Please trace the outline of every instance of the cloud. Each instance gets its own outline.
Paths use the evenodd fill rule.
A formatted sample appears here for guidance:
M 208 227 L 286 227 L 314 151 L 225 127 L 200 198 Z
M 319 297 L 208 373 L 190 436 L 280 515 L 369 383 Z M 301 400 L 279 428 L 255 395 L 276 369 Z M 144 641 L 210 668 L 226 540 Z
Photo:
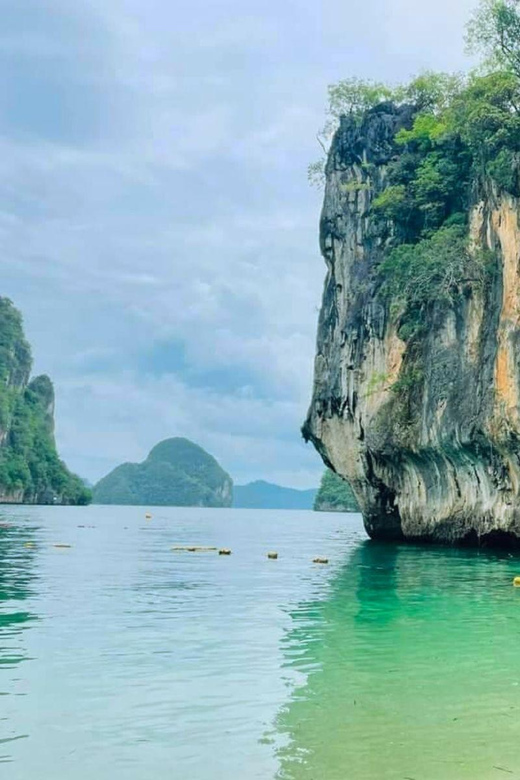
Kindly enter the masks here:
M 349 75 L 400 80 L 425 67 L 463 68 L 462 25 L 472 2 L 419 6 L 409 0 L 325 0 L 321 3 L 222 0 L 218 3 L 123 0 L 27 0 L 23 8 L 6 11 L 0 36 L 0 72 L 4 81 L 0 117 L 0 252 L 3 289 L 23 311 L 36 359 L 35 370 L 48 372 L 57 383 L 57 441 L 68 463 L 93 480 L 123 460 L 141 460 L 158 438 L 186 434 L 210 449 L 238 480 L 266 478 L 304 487 L 316 484 L 323 466 L 313 451 L 299 440 L 299 429 L 310 396 L 316 320 L 325 268 L 318 251 L 319 194 L 307 187 L 306 166 L 319 152 L 314 135 L 322 120 L 327 83 Z
M 141 461 L 156 442 L 174 433 L 194 439 L 213 453 L 238 481 L 251 479 L 251 474 L 260 474 L 269 479 L 277 479 L 281 473 L 294 484 L 305 487 L 316 474 L 316 458 L 311 449 L 305 446 L 293 432 L 299 426 L 301 411 L 299 403 L 292 400 L 259 399 L 252 391 L 221 393 L 218 389 L 189 387 L 172 375 L 154 377 L 122 372 L 112 374 L 109 379 L 97 374 L 81 375 L 62 383 L 58 408 L 64 456 L 72 461 L 77 457 L 77 435 L 81 436 L 83 464 L 93 472 L 104 473 L 121 460 Z M 79 414 L 93 423 L 78 431 L 73 417 Z

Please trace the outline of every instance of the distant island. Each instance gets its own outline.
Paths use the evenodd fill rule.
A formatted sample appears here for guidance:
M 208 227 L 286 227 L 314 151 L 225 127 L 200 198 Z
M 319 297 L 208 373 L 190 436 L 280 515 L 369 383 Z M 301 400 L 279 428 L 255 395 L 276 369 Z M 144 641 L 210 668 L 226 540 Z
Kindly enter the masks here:
M 32 364 L 31 348 L 25 338 L 21 314 L 7 297 L 0 297 L 0 503 L 61 504 L 88 504 L 92 495 L 80 478 L 70 472 L 57 454 L 54 436 L 54 390 L 51 380 L 44 375 L 30 379 Z
M 159 443 L 152 449 L 143 463 L 126 463 L 119 466 L 98 482 L 93 489 L 93 501 L 97 504 L 172 506 L 231 507 L 233 495 L 233 483 L 231 478 L 221 467 L 214 457 L 208 453 L 201 447 L 185 438 L 170 438 Z
M 282 509 L 312 509 L 318 490 L 316 489 L 301 490 L 285 487 L 260 480 L 248 484 L 234 487 L 233 508 Z
M 343 479 L 332 471 L 328 469 L 324 472 L 320 487 L 315 499 L 314 506 L 314 511 L 333 512 L 359 512 L 359 508 L 351 488 L 349 484 Z

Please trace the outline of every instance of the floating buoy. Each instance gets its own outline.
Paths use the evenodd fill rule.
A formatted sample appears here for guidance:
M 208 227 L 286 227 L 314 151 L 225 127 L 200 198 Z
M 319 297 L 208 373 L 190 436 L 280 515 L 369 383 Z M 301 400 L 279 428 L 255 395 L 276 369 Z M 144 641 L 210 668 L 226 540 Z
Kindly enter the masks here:
M 225 548 L 223 548 L 219 550 L 219 555 L 227 555 L 227 556 L 231 555 L 232 550 Z
M 269 559 L 274 560 L 278 559 L 278 553 L 276 552 L 268 552 L 267 556 L 268 558 Z
M 33 542 L 26 542 L 24 545 L 25 548 L 33 548 L 35 547 L 35 543 Z
M 61 548 L 63 549 L 72 547 L 72 545 L 68 544 L 54 544 L 53 547 L 57 548 Z
M 326 558 L 325 558 L 318 557 L 313 560 L 313 563 L 318 564 L 328 564 L 329 562 L 330 561 Z
M 520 588 L 520 576 L 516 576 L 513 581 L 513 585 Z
M 146 520 L 151 520 L 152 518 L 152 514 L 148 513 L 146 513 L 145 516 Z

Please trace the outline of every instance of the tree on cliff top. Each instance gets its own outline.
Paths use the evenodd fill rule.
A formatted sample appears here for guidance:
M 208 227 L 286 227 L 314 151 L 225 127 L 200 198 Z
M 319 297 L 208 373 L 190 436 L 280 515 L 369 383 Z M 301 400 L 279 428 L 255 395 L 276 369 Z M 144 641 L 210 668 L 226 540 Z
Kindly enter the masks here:
M 406 103 L 416 106 L 418 111 L 426 111 L 435 115 L 443 111 L 460 91 L 464 81 L 460 74 L 450 74 L 427 71 L 415 77 L 409 84 L 390 85 L 370 80 L 365 80 L 354 77 L 345 79 L 328 86 L 328 102 L 326 122 L 316 136 L 325 156 L 342 116 L 348 116 L 356 122 L 361 123 L 367 112 L 386 101 L 398 106 Z M 311 184 L 319 187 L 323 186 L 326 157 L 322 157 L 308 166 L 308 177 Z
M 385 102 L 390 102 L 397 106 L 408 103 L 415 107 L 417 114 L 416 123 L 410 136 L 401 133 L 400 142 L 420 141 L 420 135 L 429 142 L 441 139 L 443 132 L 459 136 L 488 172 L 500 176 L 502 184 L 511 179 L 511 166 L 516 167 L 510 153 L 520 151 L 520 53 L 520 0 L 480 0 L 480 4 L 467 25 L 467 40 L 469 51 L 483 55 L 484 59 L 480 69 L 468 75 L 427 72 L 413 79 L 408 85 L 393 85 L 356 78 L 348 78 L 328 87 L 327 119 L 317 138 L 326 156 L 341 116 L 349 116 L 361 124 L 368 111 Z M 323 157 L 309 166 L 308 173 L 311 185 L 323 186 L 326 159 Z M 491 159 L 504 151 L 492 170 L 488 169 Z
M 486 64 L 489 68 L 511 70 L 516 76 L 520 78 L 520 0 L 482 0 L 479 7 L 468 24 L 467 42 L 470 52 L 482 52 L 486 58 Z
M 352 146 L 359 171 L 351 182 L 341 183 L 348 196 L 358 188 L 368 192 L 370 212 L 388 242 L 386 255 L 378 270 L 379 289 L 392 307 L 400 310 L 400 336 L 410 342 L 429 324 L 432 305 L 446 305 L 476 286 L 484 290 L 493 275 L 495 258 L 492 252 L 475 254 L 469 241 L 468 218 L 476 185 L 490 180 L 502 191 L 520 198 L 520 0 L 482 0 L 468 27 L 468 41 L 474 51 L 481 51 L 485 57 L 482 67 L 464 76 L 426 73 L 404 86 L 390 87 L 378 83 L 349 79 L 329 87 L 328 119 L 322 134 L 322 141 L 329 140 L 343 114 L 351 117 L 338 137 L 338 155 L 344 142 Z M 389 148 L 384 187 L 375 187 L 370 156 L 362 157 L 355 149 L 357 141 L 369 132 L 377 102 L 382 100 L 377 113 L 393 113 L 396 106 L 411 104 L 413 109 L 405 125 L 399 127 Z M 321 160 L 309 168 L 310 178 L 315 184 L 324 181 L 324 166 Z

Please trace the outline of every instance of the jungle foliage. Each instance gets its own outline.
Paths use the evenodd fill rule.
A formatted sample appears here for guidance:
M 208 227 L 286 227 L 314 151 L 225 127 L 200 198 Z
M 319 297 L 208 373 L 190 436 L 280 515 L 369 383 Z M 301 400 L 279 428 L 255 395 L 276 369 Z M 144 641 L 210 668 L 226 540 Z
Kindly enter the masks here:
M 50 379 L 45 376 L 36 377 L 28 383 L 32 362 L 30 346 L 24 337 L 22 319 L 20 314 L 9 299 L 0 297 L 0 494 L 18 495 L 21 500 L 48 503 L 85 504 L 90 502 L 90 492 L 84 485 L 80 478 L 70 472 L 57 455 L 53 431 L 53 415 L 54 393 Z
M 411 106 L 412 114 L 410 125 L 396 133 L 392 158 L 387 168 L 386 187 L 372 199 L 371 211 L 387 239 L 388 250 L 379 270 L 381 294 L 400 312 L 401 336 L 407 340 L 414 337 L 428 321 L 433 306 L 449 303 L 469 289 L 484 285 L 492 277 L 495 258 L 490 254 L 475 252 L 469 241 L 468 218 L 477 191 L 487 184 L 520 198 L 520 0 L 482 0 L 468 27 L 468 42 L 472 51 L 482 53 L 482 66 L 467 75 L 424 73 L 407 85 L 391 86 L 374 82 L 348 79 L 330 87 L 328 119 L 321 135 L 322 146 L 331 139 L 341 115 L 349 115 L 352 121 L 362 123 L 369 112 L 382 102 Z M 324 168 L 316 163 L 310 170 L 310 180 L 319 180 Z
M 347 481 L 346 481 L 328 468 L 322 476 L 320 487 L 316 496 L 314 506 L 314 511 L 332 511 L 355 512 L 359 511 L 358 505 L 351 488 Z
M 143 463 L 126 463 L 119 466 L 99 481 L 94 488 L 94 502 L 100 504 L 108 504 L 162 506 L 202 506 L 215 507 L 230 506 L 232 501 L 232 480 L 211 455 L 189 440 L 181 438 L 173 438 L 162 441 L 153 448 Z

